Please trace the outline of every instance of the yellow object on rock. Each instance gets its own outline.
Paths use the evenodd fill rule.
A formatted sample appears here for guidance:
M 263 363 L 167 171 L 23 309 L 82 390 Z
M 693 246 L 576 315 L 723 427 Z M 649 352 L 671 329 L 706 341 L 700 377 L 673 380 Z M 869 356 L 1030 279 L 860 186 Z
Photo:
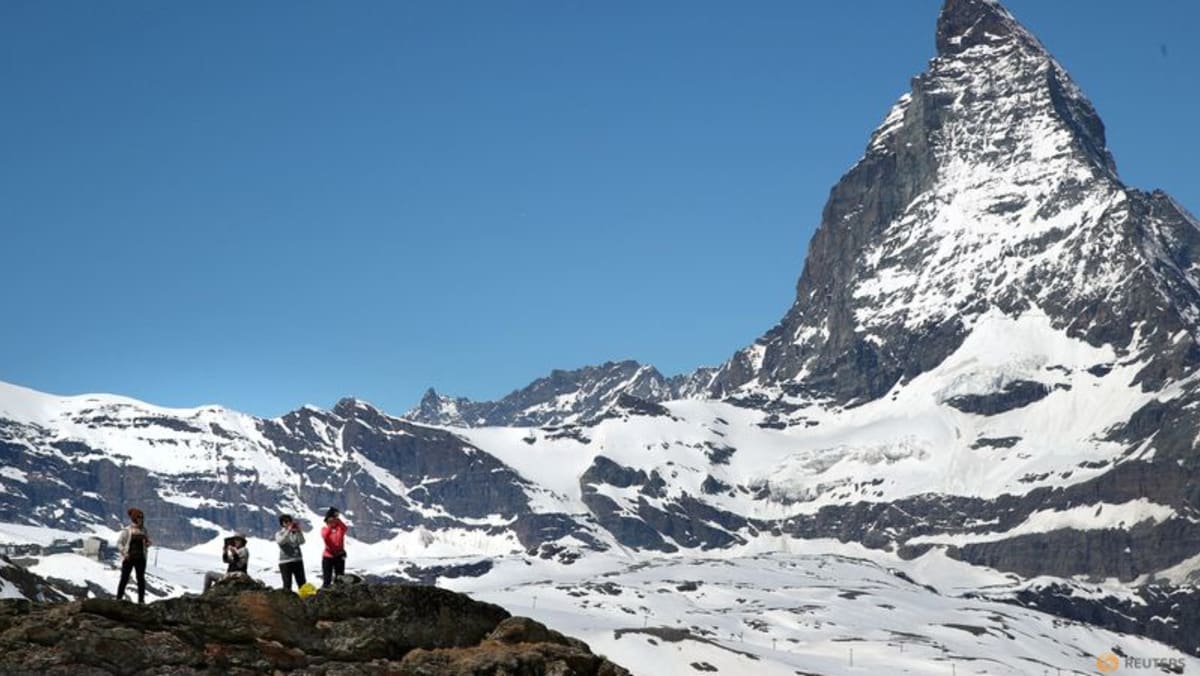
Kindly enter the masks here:
M 311 583 L 306 583 L 299 587 L 298 593 L 301 598 L 306 598 L 315 594 L 317 591 L 316 587 Z

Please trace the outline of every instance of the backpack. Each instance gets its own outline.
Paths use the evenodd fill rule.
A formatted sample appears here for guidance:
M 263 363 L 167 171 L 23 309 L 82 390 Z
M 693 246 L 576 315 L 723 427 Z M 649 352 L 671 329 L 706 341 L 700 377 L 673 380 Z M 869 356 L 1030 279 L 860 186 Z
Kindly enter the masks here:
M 142 532 L 131 532 L 127 548 L 128 558 L 137 560 L 144 559 L 146 555 L 146 535 Z

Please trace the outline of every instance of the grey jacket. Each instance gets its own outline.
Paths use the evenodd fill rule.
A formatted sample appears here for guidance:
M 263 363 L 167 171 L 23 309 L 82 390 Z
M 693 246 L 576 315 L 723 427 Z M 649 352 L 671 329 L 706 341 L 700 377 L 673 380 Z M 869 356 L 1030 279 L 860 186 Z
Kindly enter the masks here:
M 287 528 L 282 528 L 277 532 L 275 539 L 280 549 L 279 564 L 302 560 L 302 555 L 301 546 L 305 541 L 303 533 L 298 530 L 293 531 Z

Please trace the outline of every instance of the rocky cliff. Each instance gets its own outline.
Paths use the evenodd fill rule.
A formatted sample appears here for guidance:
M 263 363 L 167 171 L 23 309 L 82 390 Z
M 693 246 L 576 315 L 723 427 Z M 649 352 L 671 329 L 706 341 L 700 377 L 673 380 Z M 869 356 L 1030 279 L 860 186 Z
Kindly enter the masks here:
M 55 604 L 32 603 L 26 600 L 0 600 L 0 671 L 6 674 L 130 674 L 307 674 L 444 676 L 506 674 L 554 674 L 586 676 L 627 676 L 630 672 L 591 652 L 586 645 L 526 618 L 512 617 L 502 608 L 437 588 L 368 583 L 340 586 L 304 600 L 290 592 L 268 589 L 248 578 L 224 580 L 202 595 L 170 599 L 143 606 L 97 599 Z

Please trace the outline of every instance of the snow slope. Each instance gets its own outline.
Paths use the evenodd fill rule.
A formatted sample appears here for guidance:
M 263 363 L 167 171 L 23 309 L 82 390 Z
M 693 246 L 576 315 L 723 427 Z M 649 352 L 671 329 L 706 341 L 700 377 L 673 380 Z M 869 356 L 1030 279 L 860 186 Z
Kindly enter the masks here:
M 439 584 L 494 603 L 585 640 L 595 650 L 643 675 L 708 673 L 817 674 L 1032 674 L 1044 670 L 1091 674 L 1096 656 L 1115 649 L 1131 655 L 1180 659 L 1188 671 L 1200 668 L 1200 660 L 1143 638 L 1122 635 L 991 600 L 966 597 L 985 589 L 997 593 L 1018 588 L 1016 578 L 947 559 L 935 551 L 911 562 L 853 544 L 780 538 L 714 556 L 639 557 L 614 553 L 595 556 L 572 566 L 517 556 L 493 556 L 494 568 L 481 577 L 441 578 Z M 204 571 L 219 568 L 219 541 L 182 551 L 159 549 L 149 571 L 152 599 L 199 591 Z M 397 577 L 407 565 L 442 565 L 480 560 L 477 556 L 396 556 L 394 550 L 350 542 L 350 572 Z M 41 558 L 31 571 L 83 586 L 116 587 L 117 569 L 68 553 Z M 277 587 L 273 543 L 252 538 L 251 574 Z M 64 535 L 0 523 L 0 540 L 16 541 Z M 310 576 L 315 576 L 320 551 L 311 540 L 304 548 Z

